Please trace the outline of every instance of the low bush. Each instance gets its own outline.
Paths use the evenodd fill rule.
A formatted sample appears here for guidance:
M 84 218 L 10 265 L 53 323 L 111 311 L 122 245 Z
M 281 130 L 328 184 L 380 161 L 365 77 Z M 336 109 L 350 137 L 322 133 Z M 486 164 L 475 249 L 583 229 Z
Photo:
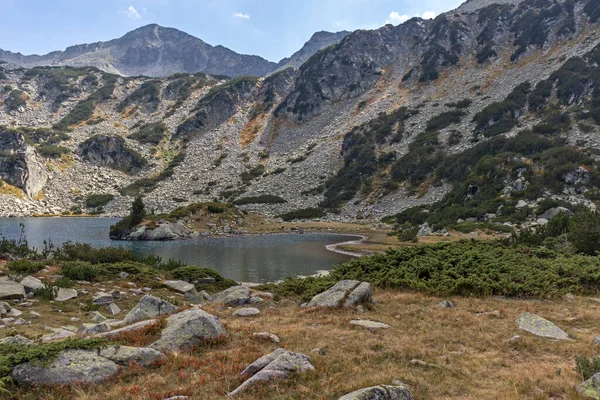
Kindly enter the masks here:
M 36 274 L 37 273 L 46 267 L 46 264 L 41 262 L 37 262 L 29 260 L 23 259 L 25 260 L 16 260 L 12 261 L 7 264 L 7 269 L 12 273 L 26 275 Z
M 158 145 L 165 137 L 167 130 L 166 126 L 163 122 L 159 123 L 147 124 L 140 127 L 138 131 L 128 136 L 128 138 L 135 140 L 143 144 L 149 144 Z
M 101 272 L 101 268 L 88 262 L 78 261 L 73 261 L 69 262 L 64 262 L 60 264 L 61 268 L 61 274 L 65 277 L 69 279 L 80 281 L 92 281 L 99 276 Z
M 86 197 L 85 204 L 87 208 L 95 208 L 100 207 L 105 205 L 114 199 L 114 195 L 110 194 L 93 194 Z
M 308 208 L 292 211 L 278 216 L 285 221 L 289 221 L 297 219 L 306 219 L 321 218 L 326 215 L 322 209 L 318 208 Z
M 262 195 L 258 196 L 254 196 L 241 198 L 232 203 L 236 205 L 253 204 L 277 204 L 286 203 L 286 200 L 278 196 L 272 195 Z
M 200 289 L 210 288 L 212 290 L 224 290 L 232 286 L 237 286 L 236 282 L 230 279 L 222 277 L 219 273 L 212 269 L 194 266 L 185 266 L 174 269 L 169 273 L 176 279 L 192 283 L 197 280 L 204 278 L 211 278 L 215 279 L 215 284 L 200 284 L 196 286 Z

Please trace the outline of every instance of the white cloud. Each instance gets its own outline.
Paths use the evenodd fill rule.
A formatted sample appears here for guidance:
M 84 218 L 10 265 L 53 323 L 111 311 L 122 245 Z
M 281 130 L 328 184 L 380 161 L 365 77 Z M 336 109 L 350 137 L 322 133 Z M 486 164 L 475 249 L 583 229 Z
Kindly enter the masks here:
M 411 18 L 407 15 L 400 15 L 400 13 L 396 11 L 392 11 L 389 15 L 389 18 L 390 19 L 386 20 L 386 24 L 392 24 L 396 25 L 401 24 L 405 22 Z
M 422 18 L 425 19 L 432 19 L 436 17 L 436 13 L 433 11 L 428 11 L 424 13 L 423 12 Z
M 234 17 L 244 19 L 250 19 L 250 15 L 246 13 L 236 12 L 234 15 Z
M 127 17 L 134 20 L 138 20 L 142 18 L 138 11 L 132 5 L 128 7 L 127 11 L 124 12 Z
M 389 16 L 385 23 L 390 24 L 396 25 L 401 24 L 412 18 L 405 14 L 401 14 L 396 11 L 392 11 Z M 425 19 L 432 19 L 436 17 L 436 13 L 433 11 L 426 11 L 422 15 L 416 14 L 413 16 Z

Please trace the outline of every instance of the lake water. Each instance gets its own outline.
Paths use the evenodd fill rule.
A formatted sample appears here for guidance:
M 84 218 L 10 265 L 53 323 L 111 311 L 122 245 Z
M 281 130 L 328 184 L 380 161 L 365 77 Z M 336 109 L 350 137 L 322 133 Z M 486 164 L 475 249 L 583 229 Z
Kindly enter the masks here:
M 67 241 L 88 243 L 94 247 L 122 246 L 131 249 L 139 255 L 155 254 L 166 260 L 171 258 L 187 264 L 213 268 L 226 277 L 242 282 L 269 282 L 292 276 L 313 274 L 318 271 L 331 269 L 334 265 L 347 261 L 350 257 L 326 250 L 325 245 L 352 240 L 348 236 L 332 234 L 277 234 L 273 235 L 221 237 L 163 242 L 137 242 L 113 241 L 109 239 L 109 226 L 119 220 L 111 218 L 0 218 L 0 234 L 8 238 L 18 238 L 21 231 L 20 224 L 24 225 L 25 234 L 31 246 L 42 249 L 44 240 L 51 239 L 52 243 L 58 246 Z

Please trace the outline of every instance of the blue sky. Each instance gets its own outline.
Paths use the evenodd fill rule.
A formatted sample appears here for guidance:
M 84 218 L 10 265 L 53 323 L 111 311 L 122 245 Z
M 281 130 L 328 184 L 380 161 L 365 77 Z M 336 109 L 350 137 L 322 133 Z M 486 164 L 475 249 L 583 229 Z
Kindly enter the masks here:
M 197 37 L 212 45 L 221 44 L 239 53 L 259 55 L 272 61 L 278 61 L 296 51 L 318 30 L 334 31 L 377 28 L 388 22 L 397 24 L 413 16 L 430 17 L 457 7 L 462 0 L 220 0 L 9 0 L 0 0 L 2 19 L 0 26 L 0 48 L 25 54 L 43 54 L 55 50 L 62 50 L 70 45 L 108 40 L 119 37 L 131 30 L 150 23 L 154 23 L 179 29 Z

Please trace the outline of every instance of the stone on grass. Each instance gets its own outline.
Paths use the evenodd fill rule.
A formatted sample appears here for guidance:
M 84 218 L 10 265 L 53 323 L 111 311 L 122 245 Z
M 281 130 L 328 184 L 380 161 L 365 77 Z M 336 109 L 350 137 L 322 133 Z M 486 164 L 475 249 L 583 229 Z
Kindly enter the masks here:
M 110 304 L 106 306 L 106 310 L 112 315 L 114 316 L 120 313 L 121 311 L 117 304 L 113 303 Z
M 248 366 L 241 374 L 248 379 L 228 395 L 235 396 L 241 393 L 247 389 L 257 384 L 274 379 L 285 379 L 296 373 L 304 373 L 315 370 L 311 364 L 309 357 L 303 354 L 291 352 L 282 348 L 280 348 L 271 353 L 260 358 Z
M 97 335 L 101 337 L 118 338 L 122 334 L 126 333 L 133 332 L 144 329 L 158 322 L 154 318 L 149 320 L 139 321 L 139 322 L 120 328 L 101 333 Z M 111 325 L 107 322 L 106 324 L 110 327 Z
M 455 306 L 456 305 L 452 302 L 453 301 L 445 300 L 441 302 L 436 306 L 439 308 L 454 308 Z
M 8 303 L 4 302 L 0 302 L 0 315 L 3 315 L 1 316 L 8 314 L 11 309 L 11 307 Z
M 108 293 L 104 292 L 99 292 L 94 295 L 94 296 L 92 300 L 92 303 L 98 305 L 107 305 L 113 303 L 114 299 L 112 295 Z
M 331 288 L 313 297 L 311 301 L 307 304 L 307 308 L 322 307 L 327 307 L 331 308 L 336 307 L 341 307 L 348 308 L 356 306 L 362 303 L 370 302 L 372 298 L 372 292 L 371 285 L 366 282 L 361 282 L 353 280 L 344 280 L 338 282 Z
M 166 301 L 150 295 L 145 295 L 140 301 L 125 317 L 123 321 L 123 325 L 130 324 L 139 321 L 154 318 L 166 314 L 172 313 L 176 311 L 177 307 Z
M 194 291 L 195 292 L 189 292 L 184 294 L 184 299 L 189 302 L 195 304 L 200 304 L 204 303 L 204 297 L 198 293 Z
M 526 331 L 537 336 L 560 340 L 568 339 L 569 338 L 568 334 L 551 322 L 537 315 L 528 312 L 524 312 L 517 318 L 516 323 L 519 329 Z
M 260 312 L 257 308 L 253 308 L 249 307 L 250 308 L 242 308 L 236 311 L 232 314 L 233 316 L 246 317 L 250 317 L 255 316 L 260 314 Z
M 277 336 L 271 333 L 267 332 L 259 332 L 257 333 L 253 333 L 253 336 L 259 340 L 270 341 L 274 343 L 279 343 L 281 339 Z
M 25 298 L 25 289 L 23 285 L 19 283 L 13 281 L 7 280 L 3 280 L 5 281 L 0 281 L 0 299 L 4 300 L 15 299 L 21 299 Z
M 207 341 L 217 341 L 227 336 L 226 330 L 216 317 L 200 309 L 191 309 L 169 316 L 166 320 L 166 325 L 161 334 L 162 337 L 148 347 L 161 351 L 167 350 L 172 351 L 195 347 Z
M 109 332 L 111 329 L 110 325 L 106 322 L 102 322 L 97 324 L 86 323 L 82 324 L 81 328 L 79 328 L 78 332 L 82 335 L 95 335 L 101 333 Z
M 97 311 L 92 311 L 88 314 L 92 317 L 92 321 L 96 322 L 97 323 L 103 322 L 109 319 L 105 317 L 99 312 Z
M 359 326 L 373 330 L 376 329 L 386 329 L 390 328 L 390 326 L 386 324 L 379 322 L 368 320 L 358 319 L 360 320 L 352 320 L 351 319 L 350 324 L 357 326 Z
M 59 329 L 52 333 L 47 335 L 42 336 L 42 342 L 47 343 L 47 342 L 56 341 L 62 340 L 71 337 L 76 336 L 76 334 L 75 333 L 68 330 L 63 329 Z
M 99 383 L 117 374 L 119 369 L 116 363 L 106 358 L 101 356 L 95 351 L 73 350 L 68 350 L 60 353 L 58 357 L 51 363 L 48 366 L 38 362 L 29 362 L 18 365 L 12 370 L 11 377 L 13 380 L 21 384 L 30 384 L 41 385 L 50 384 L 89 383 Z
M 164 354 L 156 350 L 149 348 L 142 348 L 126 346 L 109 346 L 99 351 L 99 355 L 108 359 L 120 365 L 127 366 L 134 362 L 140 366 L 147 366 L 159 361 L 167 360 Z
M 36 278 L 31 276 L 26 276 L 28 277 L 23 278 L 20 283 L 24 286 L 26 293 L 33 293 L 39 290 L 42 290 L 46 288 L 46 285 L 40 280 Z
M 224 291 L 217 294 L 211 297 L 210 302 L 221 302 L 228 306 L 234 307 L 235 306 L 239 306 L 247 304 L 250 304 L 251 300 L 250 295 L 250 288 L 246 286 L 236 286 L 228 288 Z
M 67 288 L 59 288 L 58 292 L 56 293 L 55 300 L 58 301 L 66 301 L 77 297 L 77 292 L 75 289 Z
M 381 385 L 372 387 L 361 389 L 345 395 L 339 398 L 338 400 L 414 400 L 414 397 L 406 385 Z
M 597 346 L 600 346 L 600 338 L 599 336 L 595 336 L 592 341 L 593 344 Z
M 196 291 L 194 285 L 190 283 L 180 280 L 171 280 L 163 282 L 164 285 L 178 292 L 183 294 L 188 293 L 192 293 Z

